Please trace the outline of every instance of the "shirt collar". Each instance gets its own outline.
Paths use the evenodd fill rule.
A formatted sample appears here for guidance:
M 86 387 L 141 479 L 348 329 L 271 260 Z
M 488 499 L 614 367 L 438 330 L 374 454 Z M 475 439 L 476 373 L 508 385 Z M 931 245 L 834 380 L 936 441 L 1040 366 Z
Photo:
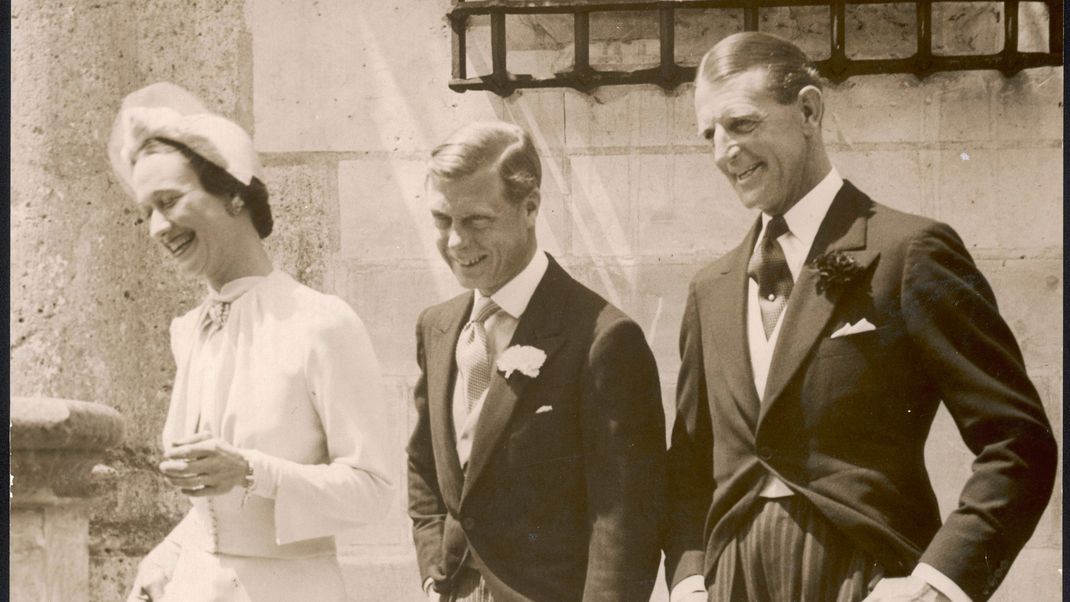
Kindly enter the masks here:
M 816 236 L 818 230 L 833 201 L 843 184 L 843 179 L 834 167 L 826 176 L 798 202 L 783 215 L 791 233 L 809 248 Z M 762 216 L 763 230 L 772 218 L 763 213 Z
M 230 281 L 224 284 L 219 291 L 215 291 L 209 284 L 208 289 L 208 300 L 215 302 L 231 303 L 266 279 L 274 274 L 278 270 L 273 270 L 270 274 L 263 276 L 259 275 L 239 278 Z
M 548 267 L 549 263 L 547 256 L 539 247 L 536 251 L 532 259 L 524 269 L 489 297 L 503 310 L 515 319 L 519 319 L 525 310 Z M 475 294 L 477 301 L 485 296 L 476 289 Z

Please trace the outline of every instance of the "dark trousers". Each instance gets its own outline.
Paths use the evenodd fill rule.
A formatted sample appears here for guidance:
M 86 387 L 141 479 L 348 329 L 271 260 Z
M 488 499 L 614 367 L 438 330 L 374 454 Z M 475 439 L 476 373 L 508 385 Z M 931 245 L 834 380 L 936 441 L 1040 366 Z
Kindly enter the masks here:
M 883 568 L 865 553 L 858 549 L 829 523 L 807 500 L 797 495 L 785 498 L 760 500 L 750 520 L 727 546 L 719 558 L 709 593 L 710 602 L 858 602 L 864 599 L 883 575 Z

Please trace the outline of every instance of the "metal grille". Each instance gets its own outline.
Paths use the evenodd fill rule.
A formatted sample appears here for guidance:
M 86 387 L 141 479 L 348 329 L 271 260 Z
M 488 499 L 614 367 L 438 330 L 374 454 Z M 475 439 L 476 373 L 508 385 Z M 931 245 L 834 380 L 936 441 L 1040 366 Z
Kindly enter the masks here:
M 758 31 L 761 10 L 782 7 L 827 7 L 830 21 L 830 52 L 828 58 L 815 62 L 821 73 L 833 82 L 840 82 L 852 76 L 874 74 L 909 73 L 921 78 L 940 71 L 973 70 L 997 70 L 1008 76 L 1027 68 L 1062 65 L 1063 56 L 1063 9 L 1061 1 L 1045 1 L 1048 13 L 1048 52 L 1024 52 L 1019 50 L 1019 1 L 985 2 L 1002 5 L 1004 47 L 999 53 L 946 56 L 933 53 L 933 5 L 940 3 L 929 0 L 907 3 L 884 0 L 858 0 L 817 2 L 810 0 L 656 0 L 640 1 L 602 0 L 457 0 L 448 15 L 452 29 L 452 78 L 449 85 L 455 91 L 488 90 L 504 97 L 521 88 L 567 87 L 586 92 L 600 86 L 631 84 L 655 84 L 667 90 L 694 79 L 697 67 L 677 64 L 675 58 L 675 35 L 676 11 L 683 9 L 743 10 L 743 30 Z M 590 18 L 592 13 L 606 11 L 656 11 L 659 27 L 660 61 L 656 67 L 626 71 L 595 70 L 590 63 Z M 573 14 L 574 61 L 570 69 L 545 77 L 509 72 L 508 65 L 506 15 Z M 854 59 L 848 57 L 846 49 L 846 11 L 848 5 L 872 5 L 877 4 L 914 4 L 916 8 L 916 52 L 910 57 Z M 489 14 L 492 63 L 492 73 L 473 75 L 467 74 L 467 32 L 469 17 Z

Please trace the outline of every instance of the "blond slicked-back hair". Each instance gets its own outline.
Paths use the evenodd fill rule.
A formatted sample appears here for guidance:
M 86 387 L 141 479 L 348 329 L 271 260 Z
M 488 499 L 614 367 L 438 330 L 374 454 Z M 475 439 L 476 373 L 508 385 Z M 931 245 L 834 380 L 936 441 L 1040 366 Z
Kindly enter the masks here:
M 531 137 L 523 128 L 506 122 L 475 122 L 458 129 L 432 151 L 428 166 L 428 177 L 443 181 L 455 180 L 469 176 L 486 167 L 493 167 L 502 180 L 506 200 L 513 203 L 519 203 L 538 191 L 541 181 L 541 163 Z

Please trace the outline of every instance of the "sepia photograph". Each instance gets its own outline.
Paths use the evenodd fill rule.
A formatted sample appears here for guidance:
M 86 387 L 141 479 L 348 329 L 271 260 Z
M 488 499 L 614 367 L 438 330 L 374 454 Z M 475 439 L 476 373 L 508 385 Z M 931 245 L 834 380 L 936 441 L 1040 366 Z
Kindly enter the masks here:
M 1054 602 L 1062 601 L 1064 7 L 1059 1 L 691 0 L 14 0 L 10 6 L 10 461 L 9 600 L 31 602 Z

